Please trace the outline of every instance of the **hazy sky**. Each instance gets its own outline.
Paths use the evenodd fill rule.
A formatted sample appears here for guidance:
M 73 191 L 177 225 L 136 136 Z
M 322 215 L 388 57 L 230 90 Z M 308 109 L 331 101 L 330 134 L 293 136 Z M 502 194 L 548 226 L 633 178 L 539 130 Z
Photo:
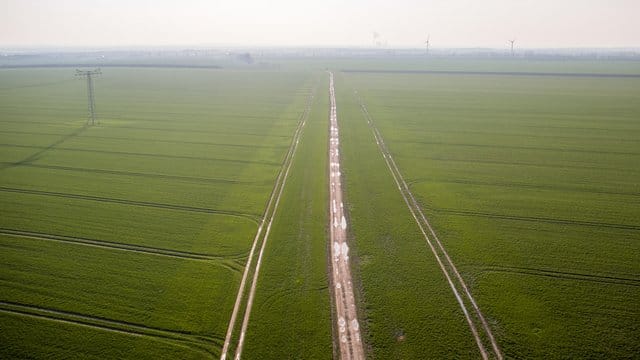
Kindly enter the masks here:
M 420 47 L 429 33 L 432 46 L 505 47 L 508 38 L 515 38 L 519 47 L 614 47 L 627 46 L 640 47 L 640 0 L 377 0 L 240 0 L 228 1 L 206 0 L 0 0 L 0 46 L 118 46 L 141 45 L 254 45 L 373 46 L 373 31 L 380 33 L 380 40 L 390 47 Z

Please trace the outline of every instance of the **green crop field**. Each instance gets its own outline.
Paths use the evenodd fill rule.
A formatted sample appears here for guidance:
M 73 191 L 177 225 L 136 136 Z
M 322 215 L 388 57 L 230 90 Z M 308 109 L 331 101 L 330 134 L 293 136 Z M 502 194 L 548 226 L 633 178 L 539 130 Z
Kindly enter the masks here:
M 259 221 L 299 119 L 315 81 L 309 72 L 169 69 L 106 69 L 95 81 L 99 125 L 86 126 L 86 83 L 73 75 L 73 69 L 0 70 L 0 328 L 0 357 L 145 358 L 198 358 L 219 356 L 239 280 Z
M 356 240 L 373 352 L 378 358 L 392 358 L 396 352 L 420 350 L 437 358 L 450 356 L 452 350 L 427 346 L 422 340 L 410 344 L 411 332 L 404 343 L 392 340 L 390 318 L 397 317 L 397 327 L 407 328 L 406 322 L 425 322 L 427 307 L 414 299 L 403 310 L 391 307 L 389 301 L 408 302 L 408 294 L 390 279 L 381 281 L 380 276 L 400 276 L 401 282 L 413 281 L 424 302 L 454 303 L 451 293 L 435 299 L 444 286 L 426 285 L 436 275 L 424 270 L 416 281 L 403 272 L 429 266 L 434 260 L 430 253 L 418 257 L 415 242 L 423 240 L 413 230 L 377 224 L 386 217 L 390 223 L 401 217 L 410 218 L 397 199 L 379 202 L 389 210 L 370 208 L 377 199 L 399 193 L 383 163 L 365 119 L 356 105 L 355 89 L 380 130 L 410 187 L 440 236 L 492 326 L 503 351 L 508 358 L 625 358 L 640 353 L 638 338 L 640 319 L 640 156 L 640 78 L 617 78 L 408 74 L 406 73 L 343 73 L 344 101 L 349 109 L 342 112 L 354 134 L 343 142 Z M 447 333 L 455 321 L 446 320 Z M 389 269 L 398 269 L 398 275 L 388 275 Z M 615 65 L 608 64 L 607 72 L 615 72 Z M 389 258 L 393 248 L 400 258 Z M 370 164 L 361 160 L 377 156 Z
M 244 341 L 243 359 L 325 359 L 338 357 L 337 324 L 330 279 L 328 144 L 329 119 L 328 68 L 334 71 L 349 249 L 360 329 L 368 359 L 473 359 L 482 358 L 462 309 L 450 285 L 404 199 L 380 149 L 386 147 L 482 311 L 506 359 L 631 358 L 640 353 L 640 67 L 635 61 L 581 61 L 398 57 L 382 57 L 265 59 L 254 66 L 201 61 L 211 68 L 171 68 L 172 58 L 151 67 L 104 67 L 95 80 L 98 125 L 88 126 L 86 84 L 71 67 L 0 69 L 0 358 L 184 359 L 220 358 L 245 268 L 247 276 L 226 359 L 235 356 L 258 258 L 262 257 Z M 254 237 L 258 248 L 249 259 Z M 385 144 L 376 143 L 376 128 Z

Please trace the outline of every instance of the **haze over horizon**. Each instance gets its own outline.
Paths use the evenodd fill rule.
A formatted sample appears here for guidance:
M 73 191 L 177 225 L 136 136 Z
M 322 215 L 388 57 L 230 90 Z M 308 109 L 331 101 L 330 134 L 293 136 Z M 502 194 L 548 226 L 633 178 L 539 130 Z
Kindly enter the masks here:
M 360 46 L 422 47 L 429 33 L 432 47 L 507 47 L 507 39 L 516 39 L 516 47 L 526 48 L 640 47 L 640 1 L 632 0 L 547 0 L 525 1 L 485 0 L 428 1 L 408 0 L 389 1 L 373 0 L 306 2 L 291 0 L 258 1 L 254 0 L 227 1 L 186 0 L 178 2 L 165 0 L 149 1 L 97 0 L 93 1 L 69 0 L 64 2 L 41 0 L 26 1 L 4 0 L 0 6 L 0 47 L 46 47 L 185 46 L 234 45 L 239 46 Z

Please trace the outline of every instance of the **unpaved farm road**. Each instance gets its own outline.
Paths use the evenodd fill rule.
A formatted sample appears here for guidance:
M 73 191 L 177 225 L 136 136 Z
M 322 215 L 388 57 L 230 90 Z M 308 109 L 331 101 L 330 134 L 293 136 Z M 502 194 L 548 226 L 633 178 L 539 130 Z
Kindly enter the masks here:
M 331 222 L 330 227 L 331 257 L 331 269 L 334 301 L 338 333 L 338 341 L 341 359 L 365 359 L 364 349 L 361 339 L 359 328 L 348 255 L 349 249 L 346 230 L 347 226 L 342 198 L 339 147 L 339 136 L 333 74 L 329 72 L 330 80 L 330 129 L 329 152 L 329 172 L 330 194 L 329 201 Z

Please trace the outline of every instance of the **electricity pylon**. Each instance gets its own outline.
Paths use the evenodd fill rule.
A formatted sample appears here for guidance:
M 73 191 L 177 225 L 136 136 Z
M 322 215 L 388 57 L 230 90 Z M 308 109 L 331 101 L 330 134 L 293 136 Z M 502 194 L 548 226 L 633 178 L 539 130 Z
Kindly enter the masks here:
M 88 105 L 88 117 L 87 124 L 94 125 L 96 120 L 95 111 L 95 104 L 93 82 L 92 75 L 101 75 L 101 69 L 97 69 L 89 71 L 76 70 L 76 76 L 85 76 L 87 81 Z
M 516 40 L 514 39 L 510 40 L 507 41 L 510 43 L 511 56 L 513 57 L 514 55 L 514 44 Z

